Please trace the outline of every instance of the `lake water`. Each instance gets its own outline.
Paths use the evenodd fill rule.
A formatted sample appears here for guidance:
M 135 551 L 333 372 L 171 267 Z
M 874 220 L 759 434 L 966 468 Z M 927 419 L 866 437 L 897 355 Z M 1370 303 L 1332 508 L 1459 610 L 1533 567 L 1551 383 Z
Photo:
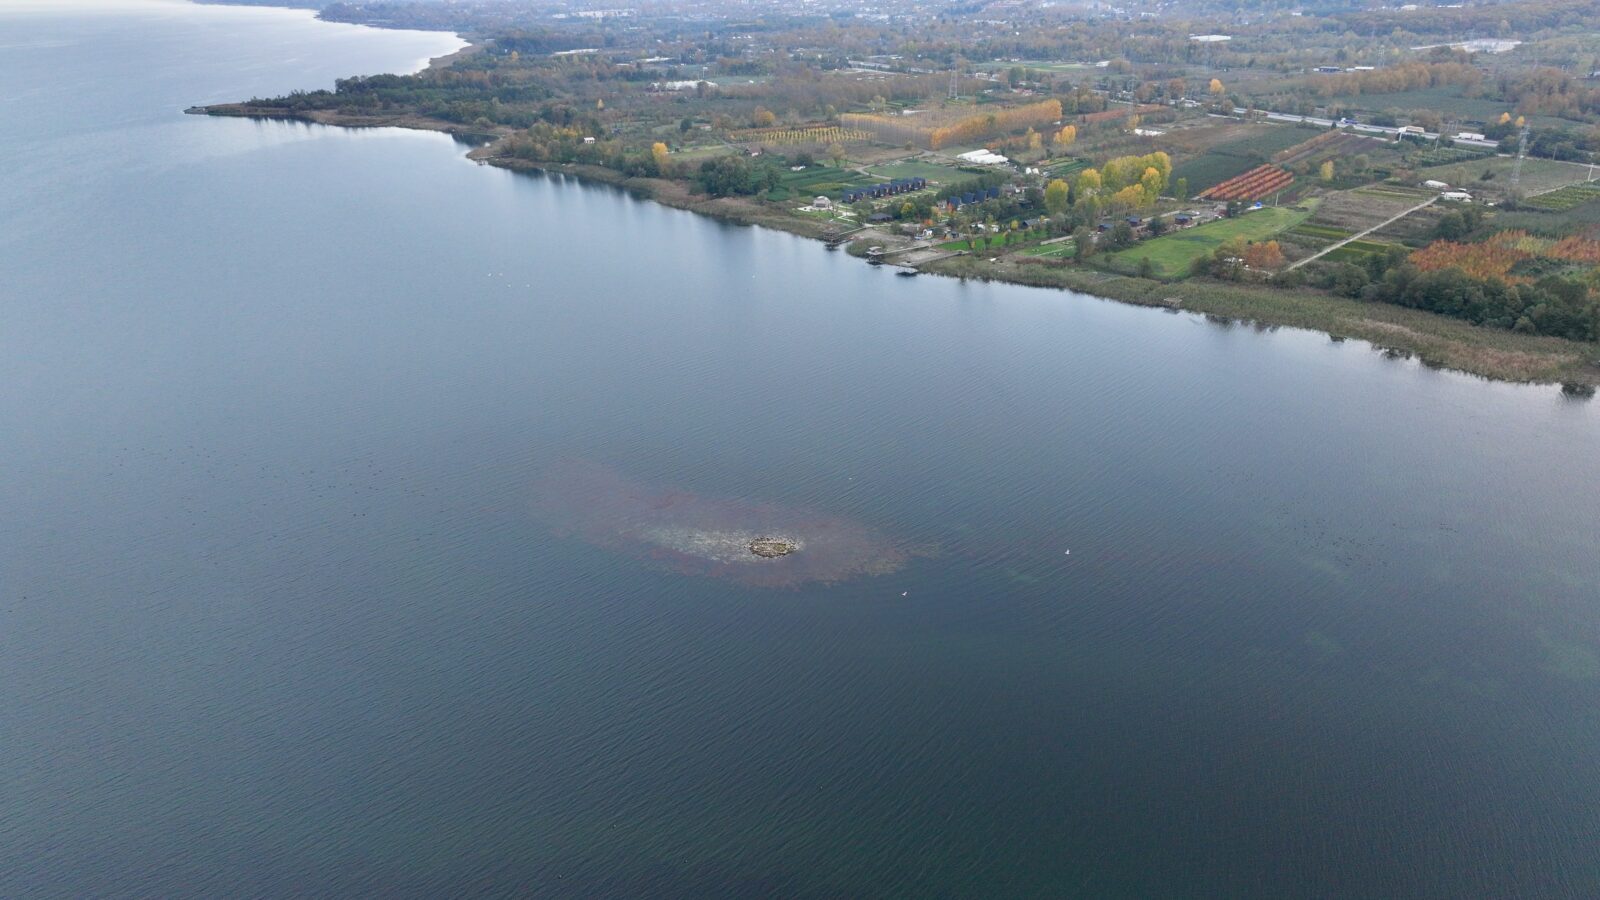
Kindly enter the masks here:
M 325 86 L 341 75 L 403 70 L 460 45 L 453 37 L 319 24 L 306 13 L 135 1 L 78 7 L 0 5 L 0 896 L 526 893 L 547 896 L 1479 896 L 1600 894 L 1600 404 L 1438 371 L 1304 331 L 1267 331 L 1048 291 L 895 276 L 788 235 L 720 224 L 591 186 L 478 167 L 443 135 L 183 117 L 186 105 Z M 775 587 L 739 566 L 692 565 L 652 541 L 676 527 L 759 527 L 763 516 L 853 540 L 867 561 Z

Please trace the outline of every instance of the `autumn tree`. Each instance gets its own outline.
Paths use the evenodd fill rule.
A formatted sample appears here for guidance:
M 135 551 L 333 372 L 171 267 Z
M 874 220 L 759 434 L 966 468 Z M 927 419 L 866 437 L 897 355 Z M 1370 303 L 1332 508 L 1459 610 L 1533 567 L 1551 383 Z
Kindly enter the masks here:
M 1088 198 L 1095 196 L 1102 187 L 1103 181 L 1099 172 L 1092 168 L 1084 170 L 1077 175 L 1075 185 L 1077 197 Z
M 1066 181 L 1062 179 L 1053 179 L 1047 186 L 1044 193 L 1044 203 L 1048 212 L 1053 216 L 1059 215 L 1067 210 L 1069 195 L 1069 187 Z
M 1129 185 L 1113 193 L 1110 202 L 1111 208 L 1118 212 L 1126 212 L 1141 208 L 1147 203 L 1147 196 L 1143 188 L 1138 185 Z
M 753 125 L 758 128 L 766 128 L 774 126 L 777 120 L 774 113 L 764 107 L 758 106 L 755 110 L 752 119 Z
M 1283 265 L 1285 260 L 1279 244 L 1275 239 L 1270 241 L 1249 243 L 1243 250 L 1242 258 L 1246 266 L 1256 269 L 1274 269 Z
M 663 142 L 654 142 L 651 148 L 651 154 L 659 173 L 665 175 L 668 171 L 670 167 L 669 154 L 669 147 Z
M 1156 202 L 1165 186 L 1166 180 L 1155 167 L 1147 167 L 1140 179 L 1139 185 L 1144 196 L 1144 205 L 1150 205 Z
M 1324 183 L 1332 182 L 1334 178 L 1335 172 L 1334 162 L 1330 159 L 1323 162 L 1319 168 L 1319 176 Z
M 1223 94 L 1225 89 L 1223 84 L 1219 78 L 1212 78 L 1209 83 L 1208 90 L 1211 95 L 1215 97 L 1219 97 Z
M 1069 147 L 1076 141 L 1077 135 L 1077 131 L 1076 126 L 1070 125 L 1066 125 L 1059 130 L 1054 137 L 1053 142 L 1057 148 L 1064 150 Z
M 846 158 L 845 148 L 839 143 L 830 143 L 826 150 L 826 154 L 835 168 L 839 167 Z

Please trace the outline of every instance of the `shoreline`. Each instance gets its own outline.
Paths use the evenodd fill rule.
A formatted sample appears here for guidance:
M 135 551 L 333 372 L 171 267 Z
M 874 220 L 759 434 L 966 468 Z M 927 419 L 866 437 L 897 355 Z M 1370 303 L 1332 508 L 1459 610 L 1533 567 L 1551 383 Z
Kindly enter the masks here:
M 1556 337 L 1524 335 L 1482 327 L 1434 313 L 1387 304 L 1365 302 L 1304 290 L 1196 279 L 1170 283 L 1055 262 L 1020 263 L 1010 257 L 990 261 L 964 254 L 915 267 L 920 273 L 1070 291 L 1106 301 L 1197 313 L 1259 328 L 1293 327 L 1324 334 L 1334 341 L 1361 340 L 1385 355 L 1416 359 L 1424 366 L 1510 383 L 1558 385 L 1571 394 L 1587 396 L 1600 381 L 1600 348 Z M 558 174 L 619 188 L 635 197 L 734 224 L 764 227 L 823 242 L 836 230 L 746 197 L 712 198 L 693 194 L 684 183 L 668 179 L 631 177 L 604 167 L 577 163 L 538 162 L 496 155 L 496 143 L 514 131 L 502 127 L 490 135 L 451 122 L 408 114 L 365 116 L 326 111 L 305 112 L 234 103 L 192 107 L 186 113 L 227 117 L 292 120 L 343 128 L 399 127 L 488 140 L 465 155 L 475 162 L 515 172 Z M 430 65 L 444 65 L 483 46 L 470 43 L 460 51 L 430 61 Z M 873 231 L 873 243 L 900 243 L 900 236 Z

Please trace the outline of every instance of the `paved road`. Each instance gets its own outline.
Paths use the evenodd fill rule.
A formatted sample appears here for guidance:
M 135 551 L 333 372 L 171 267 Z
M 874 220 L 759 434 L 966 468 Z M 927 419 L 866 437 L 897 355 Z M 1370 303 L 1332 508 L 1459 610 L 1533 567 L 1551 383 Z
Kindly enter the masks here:
M 1271 112 L 1259 113 L 1271 121 L 1290 123 L 1307 123 L 1330 129 L 1335 123 L 1331 119 Z M 1377 135 L 1394 136 L 1400 133 L 1400 128 L 1359 123 L 1350 123 L 1339 127 L 1347 127 L 1356 132 Z M 1489 140 L 1478 140 L 1459 137 L 1453 138 L 1454 143 L 1463 145 L 1489 149 L 1497 149 L 1500 142 Z M 1439 139 L 1440 135 L 1436 133 L 1424 132 L 1415 136 L 1431 141 Z M 1233 111 L 1236 116 L 1245 116 L 1246 109 L 1236 107 Z
M 1374 226 L 1335 243 L 1310 256 L 1291 264 L 1287 269 L 1295 269 L 1347 244 L 1357 240 L 1436 202 L 1439 198 L 1434 196 L 1421 203 L 1398 214 Z

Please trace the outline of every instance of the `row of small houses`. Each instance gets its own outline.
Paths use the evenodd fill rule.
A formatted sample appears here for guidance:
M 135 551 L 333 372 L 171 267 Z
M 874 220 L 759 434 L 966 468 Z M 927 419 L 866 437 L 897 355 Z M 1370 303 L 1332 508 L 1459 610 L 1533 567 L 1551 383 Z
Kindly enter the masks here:
M 845 190 L 843 196 L 844 203 L 854 203 L 869 199 L 878 199 L 925 189 L 927 185 L 927 179 L 920 177 L 901 179 L 879 184 Z
M 1171 218 L 1170 227 L 1183 228 L 1195 223 L 1195 217 L 1186 213 L 1180 213 Z M 1124 220 L 1135 232 L 1146 227 L 1148 223 L 1144 220 L 1137 216 L 1130 216 Z M 1111 230 L 1114 226 L 1113 220 L 1104 219 L 1097 224 L 1096 231 L 1103 233 Z
M 970 204 L 987 200 L 997 199 L 1000 195 L 1001 189 L 997 186 L 971 192 L 967 192 L 959 196 L 952 196 L 946 200 L 951 210 L 956 209 L 965 204 Z

